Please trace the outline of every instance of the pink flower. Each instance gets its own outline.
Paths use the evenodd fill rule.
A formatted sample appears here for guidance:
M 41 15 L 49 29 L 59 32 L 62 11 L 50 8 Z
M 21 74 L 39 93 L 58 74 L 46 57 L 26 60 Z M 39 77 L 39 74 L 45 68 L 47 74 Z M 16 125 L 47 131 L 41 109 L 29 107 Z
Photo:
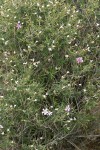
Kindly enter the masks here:
M 17 29 L 20 29 L 22 26 L 19 20 L 16 26 Z
M 78 64 L 83 63 L 83 58 L 82 57 L 78 57 L 77 59 L 76 57 L 76 60 Z

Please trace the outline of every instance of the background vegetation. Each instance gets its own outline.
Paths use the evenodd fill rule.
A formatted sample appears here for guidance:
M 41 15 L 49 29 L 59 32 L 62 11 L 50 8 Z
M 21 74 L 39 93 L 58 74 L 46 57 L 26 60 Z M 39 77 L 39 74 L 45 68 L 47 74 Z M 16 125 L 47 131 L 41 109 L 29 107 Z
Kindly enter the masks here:
M 100 48 L 99 44 L 100 40 L 99 35 L 100 28 L 99 21 L 100 14 L 99 9 L 99 0 L 37 0 L 1 0 L 0 3 L 0 61 L 0 78 L 1 84 L 0 91 L 0 122 L 1 142 L 0 149 L 3 150 L 72 150 L 99 150 L 100 126 L 99 122 L 100 116 L 99 87 L 99 52 Z

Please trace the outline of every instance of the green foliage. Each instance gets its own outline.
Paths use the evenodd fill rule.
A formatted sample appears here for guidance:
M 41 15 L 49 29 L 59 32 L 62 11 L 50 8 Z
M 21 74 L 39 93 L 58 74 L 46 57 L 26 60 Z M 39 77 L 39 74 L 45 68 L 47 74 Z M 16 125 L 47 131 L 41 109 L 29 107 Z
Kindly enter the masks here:
M 99 39 L 100 26 L 99 24 L 99 0 L 89 0 L 86 2 L 83 0 L 75 2 L 74 1 L 54 0 L 11 0 L 13 1 L 3 0 L 0 3 L 0 14 L 1 12 L 0 21 L 0 56 L 1 64 L 0 73 L 1 85 L 0 102 L 1 107 L 0 112 L 1 122 L 0 129 L 2 142 L 1 147 L 2 150 L 8 149 L 19 150 L 49 150 L 62 149 L 65 145 L 67 137 L 71 138 L 75 136 L 75 134 L 80 135 L 80 130 L 84 129 L 87 130 L 89 123 L 96 119 L 91 115 L 91 111 L 95 108 L 99 100 Z

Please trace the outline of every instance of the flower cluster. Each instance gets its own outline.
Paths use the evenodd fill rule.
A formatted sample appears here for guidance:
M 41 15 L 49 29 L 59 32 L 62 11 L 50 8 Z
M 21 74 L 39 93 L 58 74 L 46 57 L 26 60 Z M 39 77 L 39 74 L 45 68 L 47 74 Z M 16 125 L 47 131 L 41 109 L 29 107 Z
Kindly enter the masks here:
M 42 110 L 42 114 L 46 116 L 51 116 L 52 114 L 53 113 L 49 110 L 47 109 L 49 108 L 46 108 Z

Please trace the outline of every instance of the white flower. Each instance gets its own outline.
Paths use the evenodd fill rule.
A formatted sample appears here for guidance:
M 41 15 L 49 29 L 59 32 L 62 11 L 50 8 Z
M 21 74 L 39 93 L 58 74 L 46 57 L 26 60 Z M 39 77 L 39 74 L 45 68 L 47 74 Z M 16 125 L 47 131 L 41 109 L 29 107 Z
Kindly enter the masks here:
M 78 24 L 81 23 L 81 20 L 78 20 Z
M 97 28 L 99 25 L 99 23 L 96 23 Z
M 53 39 L 52 43 L 54 44 L 55 42 Z
M 48 115 L 48 109 L 46 108 L 47 109 L 43 109 L 42 114 L 44 115 Z
M 52 114 L 52 112 L 50 111 L 48 111 L 48 116 L 51 116 Z
M 68 24 L 69 28 L 71 25 L 72 24 Z
M 52 114 L 53 113 L 46 108 L 42 110 L 42 114 L 46 116 L 51 116 Z
M 9 130 L 11 129 L 7 129 L 7 132 L 11 131 Z
M 12 104 L 11 106 L 10 104 L 10 108 L 13 108 Z
M 31 60 L 32 61 L 33 63 L 35 59 L 34 58 L 29 60 Z
M 6 40 L 5 45 L 7 45 L 9 41 L 7 41 Z
M 75 12 L 78 13 L 80 11 L 78 10 Z
M 76 120 L 75 116 L 73 119 L 74 120 Z
M 90 60 L 91 64 L 93 61 L 94 60 Z
M 39 31 L 39 34 L 43 33 L 41 32 L 43 31 Z
M 67 105 L 65 109 L 66 112 L 70 112 L 71 108 L 70 109 L 70 105 Z
M 15 81 L 15 84 L 18 84 L 18 81 Z
M 51 2 L 50 0 L 49 3 L 53 4 L 52 0 Z
M 36 15 L 37 13 L 38 12 L 33 13 Z
M 60 27 L 60 29 L 63 29 L 64 28 L 62 24 Z
M 27 65 L 27 62 L 24 62 L 23 65 Z
M 29 49 L 32 47 L 28 46 L 28 50 Z
M 46 97 L 48 94 L 48 92 L 46 92 Z
M 42 5 L 42 8 L 44 8 L 44 5 Z
M 35 146 L 34 145 L 30 145 L 31 148 Z
M 11 141 L 12 145 L 14 142 L 15 141 Z
M 68 87 L 72 85 L 68 84 Z
M 48 48 L 49 51 L 52 51 L 52 48 Z
M 35 99 L 34 98 L 34 102 L 37 102 L 39 100 Z
M 70 118 L 70 121 L 73 121 L 73 118 Z
M 38 41 L 34 42 L 37 43 L 38 43 Z
M 69 120 L 66 122 L 70 123 L 72 121 Z
M 4 135 L 4 132 L 0 133 L 3 135 Z
M 39 16 L 40 19 L 43 17 Z
M 60 77 L 63 79 L 66 77 L 64 75 Z
M 84 92 L 86 92 L 86 89 L 83 89 Z
M 55 108 L 55 111 L 58 111 L 58 108 Z
M 4 41 L 4 38 L 1 38 L 2 41 Z
M 53 106 L 50 106 L 50 108 L 53 108 Z
M 3 129 L 3 127 L 4 126 L 0 125 L 0 129 Z
M 76 43 L 75 46 L 78 46 Z
M 74 15 L 71 15 L 72 18 Z
M 4 96 L 0 95 L 0 98 L 4 98 Z
M 51 6 L 49 5 L 48 3 L 47 7 Z
M 67 86 L 63 86 L 62 89 L 65 89 L 66 87 Z
M 42 138 L 44 137 L 40 137 L 40 140 L 44 139 Z
M 70 10 L 67 10 L 67 14 L 70 14 Z
M 44 96 L 42 97 L 46 99 L 46 95 L 42 95 Z
M 53 45 L 52 44 L 52 48 L 55 48 L 57 46 Z
M 65 55 L 65 58 L 68 58 L 69 56 L 70 55 Z
M 37 6 L 40 6 L 39 2 L 38 4 L 37 2 Z

